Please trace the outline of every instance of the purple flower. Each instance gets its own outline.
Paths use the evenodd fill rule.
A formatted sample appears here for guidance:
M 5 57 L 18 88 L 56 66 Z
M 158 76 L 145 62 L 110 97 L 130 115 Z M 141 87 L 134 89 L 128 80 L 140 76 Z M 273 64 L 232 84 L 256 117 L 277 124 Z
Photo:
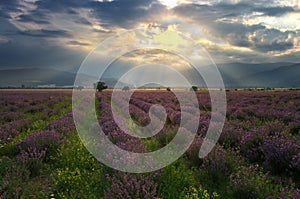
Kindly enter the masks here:
M 28 151 L 29 149 L 36 148 L 37 150 L 41 150 L 50 149 L 48 150 L 56 149 L 63 141 L 64 143 L 64 136 L 61 134 L 53 130 L 51 131 L 47 130 L 43 130 L 38 132 L 30 134 L 29 136 L 22 141 L 15 145 L 21 150 L 25 150 Z
M 106 189 L 104 196 L 104 198 L 108 199 L 121 198 L 137 198 L 154 199 L 154 198 L 158 199 L 157 196 L 157 185 L 154 181 L 154 179 L 156 175 L 137 175 L 119 172 L 117 172 L 114 176 L 106 175 L 107 179 L 112 183 L 111 186 Z

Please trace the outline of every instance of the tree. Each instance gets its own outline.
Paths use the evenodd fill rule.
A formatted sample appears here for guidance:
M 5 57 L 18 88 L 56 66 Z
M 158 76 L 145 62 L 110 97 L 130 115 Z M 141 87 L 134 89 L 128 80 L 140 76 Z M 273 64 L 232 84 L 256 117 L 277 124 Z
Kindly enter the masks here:
M 129 91 L 130 89 L 130 87 L 128 86 L 124 86 L 122 89 L 122 91 Z
M 171 91 L 171 88 L 169 87 L 166 88 L 167 91 Z
M 105 84 L 105 82 L 102 82 L 100 81 L 95 84 L 96 86 L 96 90 L 100 92 L 103 90 L 108 88 Z
M 191 91 L 198 91 L 198 87 L 196 86 L 192 86 Z
M 81 90 L 85 88 L 82 86 L 75 86 L 74 88 L 81 91 Z

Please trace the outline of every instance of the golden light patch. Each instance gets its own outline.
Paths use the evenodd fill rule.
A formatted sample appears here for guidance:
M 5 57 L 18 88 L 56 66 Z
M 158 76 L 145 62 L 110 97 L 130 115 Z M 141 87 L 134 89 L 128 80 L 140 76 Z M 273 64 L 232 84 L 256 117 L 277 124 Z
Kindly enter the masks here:
M 211 41 L 206 39 L 198 39 L 197 42 L 198 43 L 205 46 L 207 45 L 211 46 L 209 45 L 213 45 L 215 44 Z
M 291 54 L 296 52 L 300 52 L 300 47 L 298 47 L 300 46 L 296 47 L 292 49 L 287 50 L 283 52 L 277 52 L 273 54 L 273 56 L 278 57 Z
M 121 57 L 120 56 L 120 60 L 133 63 L 136 65 L 151 63 L 162 64 L 174 67 L 180 68 L 189 66 L 188 62 L 177 55 L 160 49 L 139 49 L 137 50 L 129 53 Z
M 168 7 L 166 8 L 172 8 L 177 6 L 179 2 L 178 0 L 160 0 L 160 3 L 166 6 Z
M 160 48 L 161 46 L 162 50 L 164 47 L 168 47 L 170 49 L 177 50 L 182 46 L 187 46 L 188 44 L 187 40 L 185 39 L 175 31 L 176 29 L 176 25 L 169 25 L 166 31 L 162 31 L 161 33 L 156 34 L 153 38 L 153 42 L 157 43 Z
M 74 42 L 68 40 L 63 41 L 65 42 L 67 47 L 72 48 L 80 48 L 82 50 L 87 51 L 91 51 L 94 47 L 90 42 L 89 40 L 73 40 L 77 42 Z

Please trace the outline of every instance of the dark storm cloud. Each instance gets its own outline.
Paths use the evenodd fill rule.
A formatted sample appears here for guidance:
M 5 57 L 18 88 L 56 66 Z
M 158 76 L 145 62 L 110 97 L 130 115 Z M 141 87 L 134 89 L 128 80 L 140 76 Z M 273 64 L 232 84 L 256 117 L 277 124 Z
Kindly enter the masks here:
M 103 2 L 91 0 L 63 0 L 65 1 L 57 0 L 41 0 L 34 3 L 37 8 L 35 12 L 39 12 L 42 14 L 49 13 L 47 14 L 56 13 L 71 13 L 76 14 L 76 10 L 82 8 L 89 9 L 91 13 L 91 17 L 98 19 L 101 26 L 110 27 L 117 26 L 125 28 L 129 28 L 133 26 L 137 23 L 150 20 L 162 13 L 167 12 L 166 7 L 160 4 L 158 0 L 126 0 L 104 1 Z M 83 22 L 82 20 L 77 22 Z M 86 20 L 86 24 L 88 24 Z
M 21 1 L 13 0 L 1 0 L 0 3 L 0 37 L 3 36 L 9 40 L 0 44 L 0 68 L 15 67 L 37 67 L 41 68 L 46 67 L 52 67 L 64 70 L 76 70 L 86 55 L 86 53 L 78 48 L 69 48 L 65 47 L 65 43 L 60 42 L 60 38 L 73 38 L 71 32 L 61 29 L 58 27 L 52 27 L 50 23 L 52 14 L 55 9 L 61 6 L 59 11 L 71 15 L 77 14 L 76 9 L 70 8 L 64 9 L 63 7 L 67 1 L 42 1 L 48 5 L 36 1 L 37 9 L 30 10 L 20 4 Z M 15 20 L 19 23 L 25 22 L 31 24 L 38 24 L 41 28 L 37 30 L 30 29 L 20 30 L 10 22 Z M 18 18 L 11 18 L 11 12 L 21 13 Z M 87 22 L 80 18 L 81 25 L 83 23 L 87 24 Z M 74 0 L 68 1 L 70 4 L 74 4 Z M 58 5 L 51 7 L 52 2 Z M 26 13 L 21 10 L 27 10 Z M 40 10 L 39 6 L 43 7 Z M 85 45 L 82 42 L 81 45 Z M 48 40 L 49 38 L 53 40 Z
M 264 7 L 266 8 L 260 7 L 262 8 L 258 8 L 252 9 L 255 11 L 264 13 L 264 15 L 273 16 L 278 16 L 291 12 L 292 12 L 295 10 L 291 7 Z
M 108 26 L 119 26 L 125 28 L 129 28 L 133 27 L 136 23 L 151 20 L 152 17 L 157 16 L 166 11 L 166 7 L 162 5 L 156 0 L 142 0 L 144 1 L 138 0 L 117 0 L 113 1 L 95 2 L 90 2 L 89 6 L 91 6 L 92 10 L 92 15 L 102 21 Z
M 39 0 L 34 3 L 37 8 L 37 10 L 39 10 L 47 12 L 56 13 L 69 12 L 76 11 L 77 8 L 81 8 L 88 7 L 88 5 L 91 0 Z
M 6 19 L 7 18 L 1 18 L 0 16 L 0 27 L 1 27 L 0 31 L 0 35 L 7 36 L 11 36 L 9 35 L 13 34 L 15 35 L 19 30 Z
M 7 42 L 0 44 L 0 53 L 1 57 L 0 62 L 0 68 L 17 67 L 40 67 L 38 68 L 47 67 L 53 67 L 61 69 L 70 70 L 75 70 L 80 64 L 83 59 L 84 59 L 85 53 L 76 49 L 70 49 L 56 43 L 45 40 L 45 37 L 51 35 L 51 37 L 55 36 L 58 37 L 66 33 L 56 30 L 41 30 L 37 32 L 30 31 L 24 32 L 21 35 L 19 30 L 6 19 L 0 17 L 0 26 L 1 28 L 0 35 L 9 35 L 11 39 Z
M 249 2 L 241 2 L 236 4 L 220 3 L 213 5 L 209 5 L 205 4 L 201 5 L 195 4 L 186 4 L 180 5 L 174 8 L 175 13 L 176 12 L 185 13 L 192 17 L 191 13 L 189 11 L 195 12 L 196 11 L 201 12 L 203 16 L 208 16 L 206 17 L 217 19 L 223 17 L 236 17 L 240 16 L 242 17 L 245 15 L 250 14 L 254 12 L 260 12 L 264 14 L 262 15 L 273 16 L 279 16 L 285 14 L 289 12 L 293 12 L 295 10 L 291 7 L 286 7 L 288 6 L 280 7 L 281 6 L 265 7 Z
M 226 41 L 232 45 L 240 47 L 248 47 L 257 51 L 263 52 L 276 51 L 284 51 L 293 48 L 294 46 L 292 38 L 296 36 L 295 32 L 290 31 L 282 32 L 276 29 L 268 29 L 262 25 L 246 25 L 235 23 L 228 23 L 216 22 L 211 24 L 208 28 L 210 29 L 211 33 L 222 39 Z
M 265 27 L 261 25 L 256 25 L 248 26 L 241 24 L 226 23 L 220 22 L 214 22 L 208 27 L 213 35 L 215 35 L 220 38 L 224 39 L 233 45 L 243 47 L 249 47 L 253 44 L 249 41 L 248 36 L 248 34 L 251 34 L 256 31 L 259 30 L 265 29 Z
M 88 1 L 68 0 L 60 1 L 62 0 L 39 0 L 32 4 L 37 8 L 32 10 L 25 14 L 20 15 L 18 21 L 21 22 L 26 22 L 39 24 L 41 25 L 50 24 L 51 17 L 49 17 L 53 14 L 58 13 L 63 13 L 71 15 L 78 15 L 78 13 L 75 9 L 82 8 L 87 8 L 88 6 Z M 86 24 L 89 22 L 87 21 L 82 20 L 76 21 L 81 24 Z
M 89 17 L 97 21 L 99 25 L 107 28 L 107 30 L 93 30 L 94 32 L 105 33 L 111 32 L 114 27 L 120 27 L 129 28 L 143 21 L 151 20 L 151 17 L 156 16 L 167 9 L 156 0 L 123 0 L 98 2 L 93 0 L 40 0 L 32 3 L 28 2 L 24 5 L 19 4 L 22 1 L 14 0 L 0 0 L 0 26 L 1 24 L 0 34 L 9 39 L 9 42 L 1 43 L 0 48 L 1 59 L 0 60 L 0 67 L 52 67 L 69 69 L 78 67 L 86 55 L 79 47 L 89 45 L 88 43 L 77 41 L 74 35 L 72 36 L 70 27 L 66 23 L 66 27 L 62 27 L 52 26 L 53 21 L 51 21 L 56 14 L 65 14 L 65 19 L 80 25 L 98 25 L 96 24 L 91 24 L 86 16 L 80 16 L 80 9 L 84 9 L 89 10 Z M 15 21 L 18 23 L 35 24 L 41 29 L 32 29 L 27 25 L 28 29 L 20 30 L 10 22 Z M 12 18 L 12 11 L 21 14 L 16 18 Z M 66 48 L 65 44 L 79 46 L 76 48 Z M 70 38 L 69 42 L 61 42 L 60 38 Z M 33 4 L 26 8 L 29 4 Z
M 285 32 L 275 29 L 269 29 L 262 25 L 248 25 L 237 22 L 231 22 L 232 17 L 237 18 L 247 13 L 252 13 L 255 9 L 258 13 L 258 9 L 250 6 L 246 3 L 241 3 L 232 5 L 228 4 L 206 5 L 201 5 L 191 4 L 179 6 L 173 9 L 175 13 L 193 20 L 204 28 L 209 34 L 226 41 L 234 46 L 243 47 L 247 47 L 260 52 L 278 51 L 282 51 L 293 48 L 294 46 L 292 39 L 297 33 L 290 31 Z M 288 10 L 285 6 L 283 9 L 267 8 L 261 8 L 260 11 L 266 14 L 271 15 L 287 12 Z
M 295 32 L 290 31 L 282 32 L 276 29 L 262 29 L 262 30 L 255 31 L 256 35 L 253 39 L 253 46 L 258 50 L 263 52 L 266 51 L 282 51 L 293 48 L 294 44 L 292 38 L 296 36 Z
M 26 14 L 23 14 L 19 16 L 19 20 L 17 21 L 30 23 L 43 24 L 50 24 L 50 22 L 48 16 L 41 12 L 39 12 L 35 10 L 34 12 L 33 10 L 30 14 L 24 15 Z
M 87 25 L 91 26 L 92 24 L 85 18 L 81 17 L 77 19 L 73 22 L 76 22 L 78 24 Z
M 0 63 L 0 68 L 3 67 L 7 68 L 7 66 L 12 67 L 37 67 L 41 68 L 46 67 L 53 67 L 68 70 L 76 69 L 84 58 L 85 54 L 81 52 L 72 49 L 68 49 L 62 46 L 46 43 L 41 40 L 34 39 L 34 40 L 27 41 L 31 43 L 26 43 L 18 41 L 11 41 L 4 44 L 0 45 L 0 52 L 1 56 Z
M 96 32 L 100 35 L 105 35 L 114 31 L 119 27 L 127 29 L 133 28 L 137 23 L 146 22 L 160 21 L 160 15 L 169 12 L 158 0 L 117 0 L 111 1 L 105 0 L 101 2 L 94 0 L 40 0 L 32 3 L 19 0 L 0 0 L 0 34 L 6 39 L 0 45 L 0 67 L 6 66 L 19 67 L 60 67 L 62 66 L 75 67 L 79 65 L 86 54 L 79 50 L 81 45 L 83 47 L 91 44 L 82 42 L 76 37 L 76 33 L 80 33 L 81 29 Z M 253 50 L 252 57 L 244 54 L 235 50 L 224 52 L 224 49 L 212 49 L 211 53 L 215 52 L 220 56 L 233 56 L 238 60 L 242 59 L 246 61 L 253 60 L 260 55 L 262 61 L 265 53 L 260 52 L 281 51 L 293 48 L 293 44 L 292 40 L 295 35 L 293 31 L 282 32 L 273 28 L 267 29 L 263 24 L 255 25 L 247 25 L 240 22 L 230 21 L 233 19 L 239 19 L 254 12 L 259 12 L 266 16 L 272 16 L 277 17 L 290 12 L 295 12 L 292 7 L 281 7 L 274 4 L 269 4 L 269 0 L 244 0 L 243 2 L 234 4 L 217 3 L 210 5 L 186 4 L 180 5 L 171 10 L 177 15 L 182 16 L 188 20 L 192 20 L 203 27 L 204 33 L 217 40 L 220 39 L 234 46 L 243 47 L 247 47 Z M 64 16 L 64 24 L 57 23 L 57 16 Z M 10 22 L 15 22 L 26 30 L 20 30 Z M 295 60 L 300 58 L 292 55 L 284 56 Z M 16 18 L 11 16 L 13 12 L 21 14 Z M 73 48 L 67 48 L 66 45 L 74 45 Z M 30 27 L 38 28 L 40 30 L 34 30 Z M 84 41 L 90 39 L 83 37 Z M 97 25 L 104 27 L 99 29 Z M 85 36 L 80 34 L 80 38 Z M 67 37 L 69 42 L 65 41 Z M 83 13 L 81 9 L 85 9 Z M 85 27 L 94 25 L 93 27 Z
M 39 0 L 33 3 L 29 2 L 25 2 L 28 4 L 33 4 L 31 5 L 37 8 L 32 11 L 31 11 L 27 14 L 23 14 L 23 18 L 27 18 L 31 19 L 34 18 L 38 18 L 42 16 L 46 16 L 47 14 L 56 13 L 77 14 L 78 14 L 77 9 L 82 8 L 91 8 L 90 4 L 94 0 Z M 9 18 L 10 18 L 9 12 L 21 12 L 23 11 L 19 8 L 26 8 L 20 3 L 23 1 L 15 0 L 1 0 L 0 3 L 0 16 L 5 16 Z M 39 19 L 34 19 L 37 20 Z
M 10 17 L 9 13 L 12 12 L 16 12 L 20 11 L 20 7 L 24 7 L 18 4 L 20 3 L 16 0 L 1 0 L 0 3 L 0 17 L 9 18 L 10 18 Z
M 68 32 L 64 30 L 50 30 L 43 29 L 39 30 L 33 30 L 19 31 L 20 36 L 21 35 L 35 37 L 42 37 L 59 38 L 68 37 L 72 37 L 72 35 Z

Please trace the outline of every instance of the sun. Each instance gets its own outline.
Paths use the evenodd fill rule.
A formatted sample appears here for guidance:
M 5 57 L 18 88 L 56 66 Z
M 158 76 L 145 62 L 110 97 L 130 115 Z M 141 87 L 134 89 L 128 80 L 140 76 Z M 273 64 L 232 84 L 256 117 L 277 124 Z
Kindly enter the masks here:
M 159 0 L 161 3 L 169 8 L 171 8 L 176 7 L 179 3 L 180 0 Z

